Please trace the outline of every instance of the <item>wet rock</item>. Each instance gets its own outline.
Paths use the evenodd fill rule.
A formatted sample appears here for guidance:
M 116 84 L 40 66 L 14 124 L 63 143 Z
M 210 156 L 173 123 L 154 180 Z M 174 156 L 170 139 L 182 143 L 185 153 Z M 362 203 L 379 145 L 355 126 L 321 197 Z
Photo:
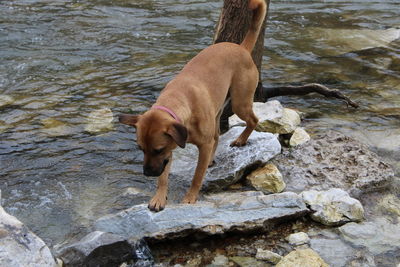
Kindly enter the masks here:
M 131 252 L 132 248 L 130 244 L 120 236 L 99 231 L 95 231 L 86 236 L 78 242 L 65 247 L 57 246 L 55 248 L 57 257 L 61 258 L 66 266 L 82 266 L 86 265 L 95 266 L 104 266 L 121 263 L 128 260 L 132 259 L 132 256 Z
M 284 148 L 281 154 L 280 154 L 270 161 L 277 166 L 285 179 L 287 191 L 299 192 L 312 189 L 317 190 L 327 190 L 334 187 L 343 189 L 355 197 L 363 193 L 381 190 L 388 187 L 394 176 L 392 168 L 381 160 L 376 154 L 372 152 L 364 145 L 337 132 L 330 131 L 323 133 L 314 135 L 312 139 L 306 145 L 292 148 Z
M 297 127 L 299 128 L 296 128 L 291 137 L 289 143 L 289 145 L 293 147 L 304 144 L 310 140 L 310 136 L 309 135 L 303 128 Z
M 389 43 L 399 38 L 400 38 L 400 29 L 392 28 L 382 30 L 360 29 L 337 29 L 315 28 L 310 28 L 310 35 L 316 40 L 325 42 L 332 46 L 332 50 L 326 50 L 325 52 L 333 55 L 337 55 L 349 52 L 371 48 L 376 47 L 385 47 L 389 45 Z
M 282 259 L 282 256 L 278 254 L 268 250 L 264 250 L 259 248 L 258 247 L 256 255 L 256 259 L 263 260 L 267 261 L 271 263 L 276 264 Z
M 16 218 L 10 215 L 0 206 L 0 266 L 27 267 L 32 266 L 54 267 L 56 263 L 49 249 L 44 242 Z
M 230 257 L 229 259 L 241 267 L 250 267 L 248 266 L 255 267 L 267 267 L 271 266 L 271 265 L 261 261 L 258 261 L 257 259 L 250 257 L 244 257 L 236 256 L 234 257 Z
M 247 231 L 262 228 L 269 222 L 282 218 L 288 219 L 302 216 L 308 212 L 308 210 L 302 200 L 297 194 L 288 192 L 279 194 L 265 195 L 261 192 L 249 191 L 248 192 L 232 193 L 223 193 L 207 196 L 205 201 L 199 201 L 194 204 L 171 204 L 167 206 L 165 210 L 155 213 L 148 210 L 147 205 L 138 205 L 113 215 L 104 216 L 95 222 L 95 226 L 96 230 L 112 233 L 122 236 L 126 239 L 136 239 L 144 237 L 152 239 L 162 239 L 180 237 L 186 236 L 197 233 L 210 234 L 218 234 L 234 230 L 237 231 Z
M 14 103 L 15 101 L 11 96 L 7 95 L 1 95 L 0 93 L 0 108 L 1 108 L 5 107 Z
M 309 243 L 310 239 L 309 237 L 306 233 L 302 232 L 298 232 L 290 235 L 286 238 L 289 243 L 289 244 L 297 246 Z
M 329 267 L 329 266 L 316 252 L 311 249 L 298 249 L 291 252 L 287 255 L 283 257 L 281 261 L 275 266 L 280 267 L 296 267 L 300 266 L 315 267 Z
M 339 228 L 340 232 L 345 240 L 356 246 L 365 248 L 375 255 L 392 251 L 400 250 L 400 224 L 398 223 L 396 224 L 391 222 L 387 219 L 383 217 L 378 217 L 374 221 L 359 223 L 349 223 Z
M 230 147 L 230 143 L 239 136 L 245 127 L 233 127 L 226 133 L 219 138 L 220 142 L 216 151 L 215 164 L 207 170 L 203 184 L 203 189 L 216 191 L 223 189 L 237 182 L 249 168 L 253 169 L 264 164 L 273 157 L 280 153 L 281 149 L 280 143 L 274 135 L 269 133 L 263 133 L 254 131 L 249 138 L 247 145 L 242 147 Z M 174 152 L 174 158 L 171 169 L 172 179 L 181 186 L 187 187 L 190 185 L 196 165 L 198 152 L 195 146 L 188 144 L 185 149 L 176 149 Z
M 314 212 L 310 215 L 312 219 L 323 224 L 331 226 L 336 225 L 340 225 L 349 222 L 358 222 L 364 219 L 364 210 L 360 202 L 356 199 L 350 197 L 347 192 L 336 188 L 334 188 L 327 191 L 323 191 L 319 192 L 314 190 L 301 192 L 301 195 L 304 201 L 310 208 Z
M 296 128 L 297 128 L 301 121 L 299 113 L 298 113 L 294 110 L 288 108 L 284 108 L 282 114 L 282 116 L 271 120 L 267 120 L 259 123 L 257 127 L 258 132 L 259 131 L 268 132 L 282 134 L 288 134 L 294 132 Z
M 245 178 L 250 181 L 251 185 L 256 189 L 261 191 L 265 193 L 279 193 L 284 190 L 286 185 L 283 179 L 281 174 L 278 169 L 274 164 L 266 164 L 265 166 L 254 171 Z
M 283 112 L 283 108 L 279 101 L 275 100 L 271 100 L 273 101 L 268 101 L 264 103 L 262 102 L 254 102 L 253 105 L 253 111 L 259 120 L 259 124 L 261 124 L 265 121 L 269 121 L 280 118 L 281 117 Z M 240 119 L 239 118 L 236 114 L 235 114 L 230 117 L 229 118 L 229 123 L 230 127 L 237 126 L 245 126 L 246 124 L 245 122 Z M 259 125 L 258 125 L 258 127 L 263 127 Z
M 110 130 L 114 127 L 112 123 L 113 119 L 113 114 L 110 108 L 102 108 L 91 112 L 87 118 L 88 123 L 85 128 L 85 132 L 86 131 L 90 133 L 97 133 Z

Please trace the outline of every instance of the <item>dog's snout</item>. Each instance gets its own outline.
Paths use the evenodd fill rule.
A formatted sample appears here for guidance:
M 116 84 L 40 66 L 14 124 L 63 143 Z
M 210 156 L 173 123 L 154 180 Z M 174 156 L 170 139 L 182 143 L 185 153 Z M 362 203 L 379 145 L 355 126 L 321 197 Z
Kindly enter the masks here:
M 144 175 L 149 176 L 160 176 L 163 170 L 164 169 L 158 170 L 160 169 L 155 169 L 149 166 L 145 166 L 144 165 L 143 170 Z

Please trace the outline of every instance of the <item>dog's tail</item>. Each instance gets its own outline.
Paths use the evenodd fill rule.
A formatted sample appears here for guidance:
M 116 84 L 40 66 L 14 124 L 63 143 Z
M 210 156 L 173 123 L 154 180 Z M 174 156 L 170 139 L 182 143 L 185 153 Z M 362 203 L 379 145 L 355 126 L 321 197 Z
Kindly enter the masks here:
M 249 0 L 249 4 L 248 5 L 249 9 L 253 12 L 251 23 L 248 31 L 241 45 L 242 46 L 251 53 L 254 47 L 256 42 L 266 14 L 266 9 L 267 9 L 266 5 L 265 0 Z

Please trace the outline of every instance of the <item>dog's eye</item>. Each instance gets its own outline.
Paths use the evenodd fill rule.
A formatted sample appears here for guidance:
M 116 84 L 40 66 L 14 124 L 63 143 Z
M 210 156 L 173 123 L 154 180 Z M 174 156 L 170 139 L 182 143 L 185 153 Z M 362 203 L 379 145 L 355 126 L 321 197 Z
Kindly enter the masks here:
M 162 149 L 154 149 L 154 154 L 161 154 L 164 150 L 164 148 L 160 148 Z

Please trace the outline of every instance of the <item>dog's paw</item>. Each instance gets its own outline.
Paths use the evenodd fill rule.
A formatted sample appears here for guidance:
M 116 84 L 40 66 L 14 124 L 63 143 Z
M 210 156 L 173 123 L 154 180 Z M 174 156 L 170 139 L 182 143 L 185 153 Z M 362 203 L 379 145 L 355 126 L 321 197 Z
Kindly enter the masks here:
M 235 146 L 238 147 L 245 146 L 247 142 L 242 140 L 239 138 L 235 140 L 230 144 L 231 147 Z
M 148 207 L 151 211 L 155 211 L 156 212 L 160 211 L 164 209 L 166 204 L 166 197 L 164 196 L 155 195 L 150 201 L 148 205 Z
M 196 202 L 197 198 L 197 194 L 195 194 L 187 193 L 184 198 L 183 197 L 182 203 L 187 204 L 194 204 Z

